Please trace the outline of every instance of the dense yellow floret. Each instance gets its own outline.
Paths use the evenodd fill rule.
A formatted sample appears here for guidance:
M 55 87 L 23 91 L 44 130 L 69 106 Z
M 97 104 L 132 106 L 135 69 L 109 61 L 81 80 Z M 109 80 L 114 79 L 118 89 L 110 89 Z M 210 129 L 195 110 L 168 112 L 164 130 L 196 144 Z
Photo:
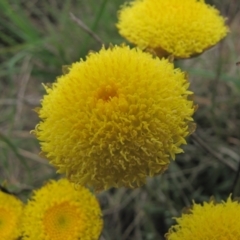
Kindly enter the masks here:
M 118 14 L 119 21 L 117 24 L 120 34 L 128 40 L 143 49 L 147 49 L 155 52 L 157 55 L 162 56 L 174 55 L 175 58 L 185 58 L 202 53 L 204 50 L 208 49 L 218 43 L 222 38 L 226 36 L 228 29 L 225 25 L 225 20 L 219 13 L 217 9 L 207 4 L 202 0 L 147 0 L 136 0 L 128 4 L 124 4 Z
M 230 197 L 229 197 L 226 202 L 217 203 L 217 204 L 212 201 L 208 203 L 206 201 L 203 205 L 194 203 L 192 207 L 187 214 L 183 214 L 182 217 L 176 218 L 177 224 L 171 227 L 168 234 L 166 234 L 167 240 L 214 240 L 212 239 L 221 240 L 235 240 L 240 239 L 240 223 L 239 219 L 240 215 L 240 204 L 236 201 L 232 201 Z
M 21 220 L 23 208 L 23 203 L 19 200 L 13 196 L 2 192 L 0 190 L 0 239 L 3 240 L 16 240 L 21 234 Z
M 88 189 L 80 186 L 76 189 L 67 179 L 62 179 L 58 181 L 51 181 L 39 190 L 35 191 L 33 197 L 28 202 L 24 212 L 23 221 L 23 240 L 79 240 L 98 240 L 102 229 L 103 223 L 101 216 L 101 211 L 97 200 Z
M 47 92 L 42 101 L 42 106 L 38 112 L 42 121 L 37 125 L 35 132 L 40 142 L 42 150 L 53 165 L 57 167 L 61 173 L 66 173 L 68 178 L 74 182 L 91 186 L 98 190 L 121 186 L 134 187 L 142 185 L 146 181 L 146 177 L 161 173 L 168 167 L 170 160 L 175 158 L 175 154 L 183 152 L 180 146 L 186 143 L 185 138 L 190 132 L 189 126 L 194 112 L 193 102 L 188 97 L 193 93 L 188 90 L 189 84 L 186 75 L 166 60 L 155 59 L 149 54 L 137 49 L 131 49 L 127 46 L 115 47 L 108 49 L 103 49 L 98 53 L 91 53 L 86 60 L 74 63 L 69 69 L 69 73 L 58 78 L 56 83 L 49 87 L 45 86 Z

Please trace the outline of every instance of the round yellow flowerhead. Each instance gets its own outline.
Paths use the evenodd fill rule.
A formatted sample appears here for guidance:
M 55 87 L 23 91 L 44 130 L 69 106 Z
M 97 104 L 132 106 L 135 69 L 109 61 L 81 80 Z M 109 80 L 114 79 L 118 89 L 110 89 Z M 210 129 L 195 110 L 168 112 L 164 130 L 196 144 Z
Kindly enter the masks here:
M 16 240 L 21 234 L 21 220 L 23 208 L 23 203 L 19 200 L 13 196 L 0 191 L 0 239 L 3 240 Z
M 177 225 L 172 226 L 167 234 L 166 233 L 167 240 L 214 240 L 212 239 L 221 240 L 235 240 L 240 239 L 240 223 L 239 219 L 240 215 L 240 203 L 236 201 L 232 201 L 230 196 L 226 202 L 216 203 L 214 201 L 206 202 L 203 205 L 194 203 L 189 213 L 184 213 L 181 218 L 176 218 Z
M 23 240 L 80 240 L 98 240 L 102 229 L 103 223 L 101 216 L 101 212 L 98 201 L 92 193 L 87 189 L 81 186 L 75 187 L 67 179 L 62 179 L 58 181 L 51 181 L 39 190 L 35 191 L 32 197 L 28 202 L 25 208 L 23 219 Z
M 117 26 L 121 35 L 131 42 L 137 45 L 141 48 L 151 50 L 161 57 L 172 55 L 176 58 L 188 58 L 194 55 L 197 55 L 208 49 L 218 43 L 227 34 L 228 29 L 225 25 L 225 20 L 214 7 L 208 5 L 202 0 L 136 0 L 128 4 L 123 5 L 118 15 L 119 21 Z
M 42 150 L 50 161 L 54 165 L 72 181 L 83 185 L 86 184 L 98 190 L 106 189 L 110 187 L 136 187 L 145 183 L 147 176 L 153 176 L 163 172 L 168 166 L 170 159 L 175 159 L 175 154 L 183 152 L 180 146 L 186 143 L 185 138 L 191 131 L 189 127 L 194 111 L 193 103 L 188 97 L 193 93 L 188 90 L 189 84 L 186 78 L 186 74 L 177 69 L 166 60 L 160 60 L 138 49 L 131 49 L 126 46 L 117 46 L 107 49 L 102 48 L 99 53 L 91 53 L 85 61 L 82 60 L 73 64 L 69 69 L 68 73 L 58 78 L 56 83 L 49 87 L 45 86 L 47 92 L 42 101 L 42 107 L 37 111 L 42 120 L 35 129 L 35 133 L 40 141 Z

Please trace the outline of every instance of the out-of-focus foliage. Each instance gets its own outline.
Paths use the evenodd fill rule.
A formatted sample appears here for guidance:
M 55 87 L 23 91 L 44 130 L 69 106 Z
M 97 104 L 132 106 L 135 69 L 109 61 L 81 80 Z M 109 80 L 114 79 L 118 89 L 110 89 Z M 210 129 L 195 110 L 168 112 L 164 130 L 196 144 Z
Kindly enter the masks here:
M 238 1 L 224 1 L 211 0 L 227 19 L 230 31 L 227 37 L 215 47 L 196 58 L 183 61 L 177 60 L 176 64 L 188 73 L 191 84 L 191 90 L 195 92 L 194 101 L 200 106 L 194 116 L 197 126 L 196 134 L 188 138 L 188 145 L 184 147 L 185 153 L 178 156 L 164 175 L 148 179 L 147 184 L 141 188 L 131 190 L 123 188 L 119 189 L 113 189 L 97 194 L 102 207 L 105 222 L 102 240 L 147 239 L 164 239 L 164 235 L 174 222 L 172 217 L 179 216 L 183 208 L 190 205 L 193 198 L 197 203 L 207 199 L 213 195 L 218 199 L 226 199 L 235 186 L 234 182 L 240 160 L 240 67 L 235 64 L 240 58 L 240 35 L 239 30 L 240 14 Z M 61 72 L 63 65 L 68 65 L 86 55 L 91 50 L 97 50 L 101 49 L 101 43 L 92 37 L 69 16 L 70 11 L 107 45 L 126 42 L 119 34 L 115 26 L 117 19 L 117 11 L 124 0 L 100 0 L 97 5 L 95 0 L 77 0 L 57 1 L 53 0 L 31 1 L 14 1 L 0 0 L 0 130 L 0 184 L 24 200 L 28 197 L 32 190 L 37 188 L 50 178 L 56 178 L 55 169 L 49 166 L 47 161 L 39 156 L 39 145 L 34 136 L 29 133 L 34 127 L 38 121 L 37 116 L 33 109 L 39 106 L 44 90 L 41 83 L 52 83 Z M 235 193 L 240 191 L 235 188 Z

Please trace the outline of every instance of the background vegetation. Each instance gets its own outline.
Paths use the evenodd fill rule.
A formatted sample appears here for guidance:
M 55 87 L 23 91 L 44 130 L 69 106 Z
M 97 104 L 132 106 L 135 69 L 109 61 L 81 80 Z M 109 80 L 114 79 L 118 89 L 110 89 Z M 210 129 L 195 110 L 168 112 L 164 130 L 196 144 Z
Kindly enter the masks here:
M 194 198 L 196 202 L 207 201 L 212 195 L 219 199 L 226 199 L 229 194 L 234 191 L 235 196 L 240 196 L 240 186 L 236 180 L 240 161 L 240 66 L 236 66 L 236 62 L 240 60 L 240 5 L 238 0 L 213 0 L 208 2 L 214 4 L 226 18 L 231 31 L 225 39 L 215 47 L 196 58 L 177 62 L 178 65 L 189 73 L 191 88 L 195 93 L 195 102 L 200 106 L 195 115 L 197 130 L 188 140 L 188 144 L 185 148 L 185 153 L 177 156 L 176 162 L 172 162 L 165 174 L 148 180 L 147 184 L 141 188 L 133 190 L 125 189 L 113 189 L 97 194 L 104 214 L 105 226 L 101 239 L 113 240 L 136 239 L 141 240 L 164 239 L 164 235 L 169 227 L 175 221 L 171 218 L 180 215 L 183 208 L 190 205 Z M 67 0 L 63 1 L 51 0 L 34 0 L 28 1 L 0 0 L 0 151 L 0 185 L 16 195 L 25 201 L 33 189 L 40 187 L 48 179 L 57 177 L 54 169 L 49 165 L 47 161 L 39 156 L 39 145 L 36 139 L 30 133 L 38 121 L 37 116 L 33 109 L 40 105 L 39 101 L 44 93 L 41 83 L 53 82 L 62 71 L 62 66 L 66 65 L 85 57 L 89 50 L 99 50 L 103 41 L 107 46 L 110 42 L 116 44 L 126 41 L 118 34 L 115 25 L 117 21 L 117 10 L 124 0 Z M 71 11 L 80 21 L 76 22 L 69 14 Z

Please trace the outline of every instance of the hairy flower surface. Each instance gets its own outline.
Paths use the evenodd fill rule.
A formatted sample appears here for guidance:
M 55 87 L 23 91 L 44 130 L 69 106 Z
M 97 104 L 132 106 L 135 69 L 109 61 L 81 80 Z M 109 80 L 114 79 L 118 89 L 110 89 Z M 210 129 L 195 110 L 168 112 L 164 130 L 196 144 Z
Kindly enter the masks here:
M 193 102 L 188 97 L 193 93 L 188 90 L 189 84 L 186 75 L 166 60 L 155 59 L 148 53 L 144 53 L 138 49 L 131 49 L 126 46 L 120 47 L 116 46 L 109 49 L 103 49 L 98 53 L 91 53 L 86 60 L 75 63 L 69 68 L 69 73 L 59 77 L 52 87 L 46 87 L 47 94 L 42 101 L 42 107 L 37 111 L 42 120 L 36 127 L 35 132 L 40 142 L 42 150 L 54 165 L 72 181 L 81 184 L 86 184 L 98 190 L 106 189 L 110 187 L 135 187 L 144 184 L 147 176 L 153 176 L 162 172 L 166 169 L 171 159 L 175 159 L 175 154 L 183 152 L 180 146 L 186 143 L 185 138 L 190 132 L 189 126 L 194 112 Z
M 188 58 L 191 56 L 199 54 L 218 43 L 227 34 L 228 29 L 225 25 L 225 20 L 214 7 L 208 5 L 202 0 L 181 0 L 136 0 L 128 4 L 123 5 L 118 15 L 119 21 L 117 26 L 121 35 L 131 42 L 143 49 L 147 49 L 153 51 L 159 56 L 161 57 L 169 55 L 174 55 L 175 58 Z
M 176 218 L 177 224 L 171 227 L 168 234 L 166 236 L 168 240 L 212 240 L 214 239 L 219 240 L 235 240 L 240 239 L 240 223 L 239 219 L 240 215 L 240 203 L 236 201 L 232 201 L 230 196 L 226 202 L 216 203 L 214 201 L 206 202 L 203 205 L 194 203 L 189 213 L 184 213 L 181 218 Z
M 40 189 L 34 192 L 34 194 L 27 204 L 25 208 L 23 219 L 23 239 L 26 240 L 80 240 L 95 240 L 99 239 L 103 224 L 101 216 L 101 211 L 97 200 L 93 194 L 87 189 L 81 186 L 75 187 L 66 179 L 62 179 L 58 181 L 51 181 L 46 185 Z
M 0 239 L 3 240 L 14 240 L 18 238 L 21 234 L 21 220 L 23 208 L 23 203 L 19 200 L 13 196 L 0 191 Z

